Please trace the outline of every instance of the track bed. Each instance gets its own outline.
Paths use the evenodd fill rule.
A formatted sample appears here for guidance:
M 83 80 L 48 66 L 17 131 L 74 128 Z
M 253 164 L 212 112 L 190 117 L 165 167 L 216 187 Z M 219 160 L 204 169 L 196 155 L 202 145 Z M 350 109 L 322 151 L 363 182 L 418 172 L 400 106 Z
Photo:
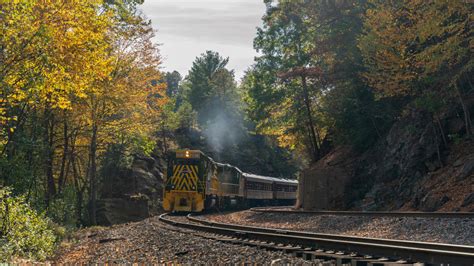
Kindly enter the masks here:
M 321 233 L 348 235 L 366 237 L 394 239 L 443 243 L 466 245 L 474 245 L 474 219 L 470 218 L 433 218 L 425 217 L 421 218 L 417 217 L 386 217 L 327 215 L 317 215 L 301 213 L 265 213 L 249 211 L 245 211 L 217 214 L 207 214 L 205 218 L 212 221 L 264 227 L 306 231 Z

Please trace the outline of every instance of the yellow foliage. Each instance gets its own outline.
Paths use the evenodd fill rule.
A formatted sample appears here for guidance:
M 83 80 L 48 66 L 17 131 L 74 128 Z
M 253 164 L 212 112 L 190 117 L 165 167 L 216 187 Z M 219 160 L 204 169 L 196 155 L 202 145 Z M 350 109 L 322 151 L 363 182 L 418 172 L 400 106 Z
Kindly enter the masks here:
M 108 76 L 111 70 L 110 63 L 113 59 L 107 54 L 110 48 L 107 32 L 113 22 L 110 12 L 98 13 L 101 1 L 92 0 L 82 1 L 50 1 L 46 4 L 41 1 L 18 1 L 3 1 L 1 6 L 3 18 L 0 22 L 0 44 L 3 48 L 5 61 L 0 65 L 0 79 L 3 99 L 2 108 L 13 109 L 22 104 L 35 105 L 40 108 L 46 106 L 51 108 L 66 109 L 71 107 L 71 101 L 76 97 L 84 97 L 86 88 L 95 82 Z
M 436 1 L 428 2 L 421 0 L 389 1 L 371 0 L 372 8 L 367 11 L 364 24 L 365 32 L 359 40 L 359 47 L 363 55 L 367 70 L 363 75 L 371 86 L 380 92 L 380 96 L 413 95 L 420 93 L 416 88 L 415 82 L 436 78 L 440 87 L 448 85 L 460 75 L 452 72 L 463 64 L 467 67 L 466 61 L 473 61 L 468 43 L 472 41 L 471 12 L 472 6 L 462 1 Z
M 101 0 L 67 1 L 41 1 L 17 0 L 15 1 L 1 1 L 0 44 L 3 53 L 0 59 L 0 121 L 2 128 L 0 135 L 0 142 L 4 144 L 8 134 L 13 132 L 19 116 L 25 118 L 29 110 L 46 110 L 65 120 L 69 127 L 79 131 L 74 140 L 77 147 L 91 145 L 90 136 L 93 128 L 97 129 L 99 149 L 108 143 L 128 135 L 139 134 L 145 136 L 151 135 L 160 109 L 167 101 L 163 85 L 152 86 L 152 80 L 161 80 L 161 74 L 159 70 L 160 59 L 157 48 L 150 42 L 154 31 L 138 16 L 124 26 L 124 22 L 120 21 L 114 9 L 106 8 Z M 77 152 L 87 154 L 88 150 L 84 148 Z

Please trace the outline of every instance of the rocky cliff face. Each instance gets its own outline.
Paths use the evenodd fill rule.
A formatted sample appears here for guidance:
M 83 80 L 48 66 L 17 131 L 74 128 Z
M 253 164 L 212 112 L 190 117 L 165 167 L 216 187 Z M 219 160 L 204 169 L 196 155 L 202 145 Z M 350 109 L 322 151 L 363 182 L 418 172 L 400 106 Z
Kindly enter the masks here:
M 375 147 L 364 154 L 359 170 L 361 176 L 372 180 L 372 187 L 364 196 L 362 202 L 358 202 L 353 206 L 365 209 L 413 209 L 425 211 L 446 210 L 470 210 L 473 206 L 469 204 L 463 204 L 465 196 L 469 196 L 474 187 L 473 169 L 469 167 L 474 153 L 474 146 L 472 141 L 466 138 L 451 142 L 448 147 L 443 147 L 439 127 L 443 128 L 444 136 L 460 136 L 463 132 L 462 122 L 455 112 L 446 114 L 443 120 L 447 123 L 437 125 L 427 113 L 413 112 L 395 124 L 385 139 L 378 143 Z
M 380 140 L 370 149 L 362 154 L 348 151 L 347 146 L 342 153 L 340 147 L 335 149 L 324 158 L 303 173 L 305 177 L 310 179 L 327 178 L 320 175 L 326 172 L 335 173 L 343 173 L 343 178 L 330 178 L 326 189 L 337 186 L 339 193 L 332 193 L 327 197 L 333 198 L 323 207 L 327 209 L 396 210 L 411 210 L 434 211 L 439 210 L 450 211 L 474 211 L 474 142 L 468 138 L 448 139 L 449 143 L 448 147 L 442 146 L 442 137 L 439 129 L 443 128 L 446 138 L 450 136 L 460 136 L 463 131 L 462 121 L 456 113 L 446 114 L 442 119 L 445 123 L 435 124 L 429 114 L 420 112 L 412 112 L 395 123 L 386 137 Z
M 135 156 L 130 167 L 125 169 L 120 169 L 116 175 L 108 177 L 104 180 L 100 194 L 101 199 L 97 202 L 98 208 L 97 214 L 98 223 L 102 225 L 108 225 L 132 221 L 138 221 L 161 212 L 162 183 L 164 170 L 166 165 L 164 159 L 155 155 L 150 157 L 142 156 Z

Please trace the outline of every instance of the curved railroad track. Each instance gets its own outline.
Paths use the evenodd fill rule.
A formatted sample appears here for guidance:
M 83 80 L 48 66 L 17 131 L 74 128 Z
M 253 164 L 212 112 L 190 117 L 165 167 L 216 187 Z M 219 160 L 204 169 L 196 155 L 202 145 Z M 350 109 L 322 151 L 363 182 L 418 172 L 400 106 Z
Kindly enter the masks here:
M 370 238 L 338 235 L 276 229 L 211 222 L 188 215 L 187 221 L 177 220 L 167 214 L 163 214 L 159 218 L 162 222 L 184 228 L 216 234 L 215 239 L 226 242 L 256 246 L 261 248 L 285 250 L 287 252 L 292 252 L 307 259 L 334 260 L 338 264 L 357 262 L 357 265 L 366 265 L 370 263 L 390 262 L 394 263 L 421 262 L 433 265 L 474 265 L 474 246 L 445 244 L 397 240 Z
M 474 219 L 474 212 L 421 212 L 417 211 L 409 212 L 397 212 L 375 211 L 316 211 L 294 210 L 290 206 L 286 207 L 256 207 L 249 209 L 254 212 L 269 213 L 283 213 L 287 214 L 291 213 L 298 214 L 328 215 L 347 216 L 361 216 L 384 217 L 407 217 L 430 218 L 469 218 Z

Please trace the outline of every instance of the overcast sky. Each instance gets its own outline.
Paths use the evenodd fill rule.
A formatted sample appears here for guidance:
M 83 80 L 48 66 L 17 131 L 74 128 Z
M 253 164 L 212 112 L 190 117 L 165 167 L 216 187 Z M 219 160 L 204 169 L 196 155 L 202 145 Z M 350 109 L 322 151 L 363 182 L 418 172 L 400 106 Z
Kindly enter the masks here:
M 167 71 L 178 70 L 184 78 L 187 74 L 195 58 L 207 50 L 217 51 L 223 56 L 231 58 L 227 67 L 235 70 L 238 80 L 242 77 L 245 70 L 253 63 L 253 59 L 256 53 L 253 47 L 253 39 L 256 33 L 256 27 L 261 26 L 261 18 L 266 10 L 262 0 L 145 0 L 145 4 L 140 7 L 145 15 L 152 20 L 153 27 L 157 30 L 155 40 L 160 46 L 161 54 L 164 59 L 163 67 Z

